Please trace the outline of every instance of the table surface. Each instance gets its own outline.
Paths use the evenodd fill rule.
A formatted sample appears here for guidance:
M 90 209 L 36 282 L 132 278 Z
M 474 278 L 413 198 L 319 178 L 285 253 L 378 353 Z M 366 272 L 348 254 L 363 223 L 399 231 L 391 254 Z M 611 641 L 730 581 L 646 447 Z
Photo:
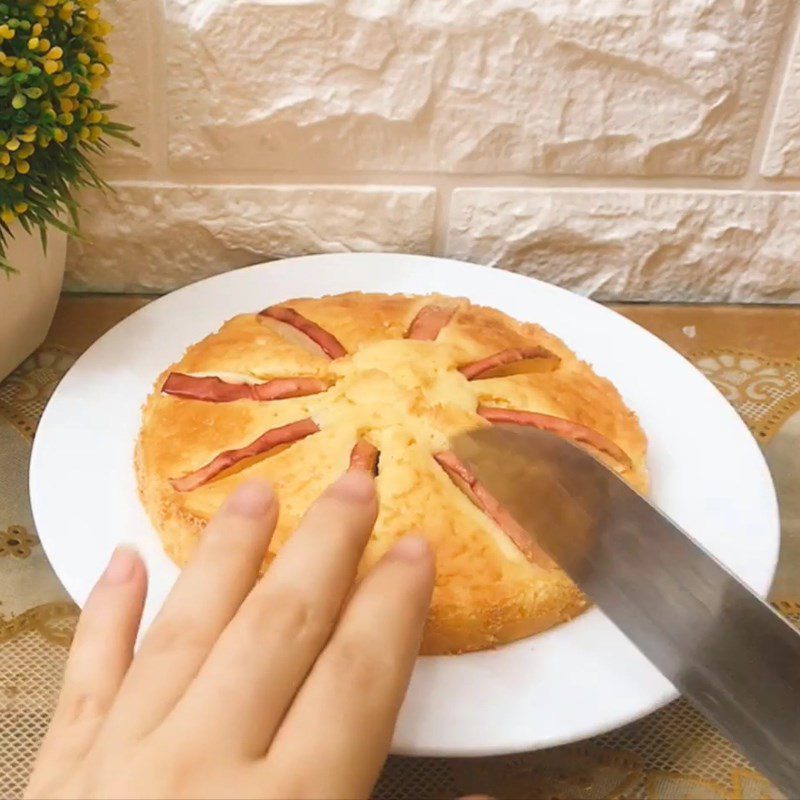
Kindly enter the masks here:
M 56 700 L 77 611 L 52 571 L 36 537 L 27 494 L 27 470 L 33 434 L 48 397 L 77 356 L 108 329 L 153 298 L 140 296 L 64 295 L 45 344 L 0 385 L 0 597 L 0 797 L 19 797 Z M 454 797 L 471 793 L 487 793 L 498 797 L 653 798 L 779 798 L 771 784 L 751 769 L 744 758 L 681 699 L 643 720 L 587 742 L 519 756 L 484 759 L 390 759 L 375 793 L 378 798 Z M 800 313 L 798 307 L 616 305 L 615 309 L 654 333 L 692 361 L 736 407 L 763 448 L 778 489 L 782 518 L 781 560 L 771 596 L 776 607 L 794 622 L 800 621 Z

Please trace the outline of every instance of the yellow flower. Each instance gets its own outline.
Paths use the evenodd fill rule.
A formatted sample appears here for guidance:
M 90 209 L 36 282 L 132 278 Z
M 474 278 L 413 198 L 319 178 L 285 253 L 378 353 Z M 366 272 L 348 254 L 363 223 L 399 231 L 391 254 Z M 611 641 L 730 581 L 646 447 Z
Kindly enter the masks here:
M 25 198 L 26 177 L 37 171 L 39 155 L 62 145 L 71 148 L 80 145 L 102 148 L 109 120 L 93 92 L 105 84 L 114 60 L 109 52 L 106 37 L 113 28 L 101 14 L 102 0 L 11 0 L 0 0 L 0 8 L 10 7 L 0 17 L 0 77 L 7 84 L 6 101 L 7 111 L 17 114 L 19 122 L 0 128 L 0 185 L 6 201 L 0 207 L 4 220 L 28 214 L 31 208 Z M 31 70 L 43 76 L 29 82 Z M 36 117 L 39 124 L 29 124 Z
M 15 213 L 10 209 L 4 208 L 0 213 L 0 218 L 4 223 L 9 224 L 13 223 L 15 221 L 16 217 Z

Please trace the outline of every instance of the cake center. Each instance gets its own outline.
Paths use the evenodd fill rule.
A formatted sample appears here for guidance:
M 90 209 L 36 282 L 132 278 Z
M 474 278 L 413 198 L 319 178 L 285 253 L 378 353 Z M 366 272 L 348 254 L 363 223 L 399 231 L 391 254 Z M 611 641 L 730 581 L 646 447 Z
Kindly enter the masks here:
M 434 425 L 448 436 L 463 428 L 474 426 L 476 402 L 474 394 L 465 378 L 458 372 L 455 356 L 451 348 L 443 344 L 405 340 L 388 340 L 364 346 L 349 357 L 332 363 L 332 371 L 339 378 L 336 384 L 328 393 L 318 422 L 322 425 L 351 423 L 355 427 L 364 430 L 401 425 L 414 427 Z

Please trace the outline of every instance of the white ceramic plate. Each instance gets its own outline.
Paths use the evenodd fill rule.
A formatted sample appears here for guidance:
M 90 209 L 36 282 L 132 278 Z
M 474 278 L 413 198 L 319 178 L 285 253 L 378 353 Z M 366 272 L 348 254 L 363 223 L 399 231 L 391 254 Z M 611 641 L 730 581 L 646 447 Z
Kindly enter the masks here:
M 82 604 L 117 542 L 133 542 L 142 550 L 150 573 L 150 593 L 144 619 L 149 622 L 178 573 L 164 554 L 137 497 L 132 460 L 141 407 L 157 375 L 193 344 L 236 314 L 294 297 L 350 291 L 453 294 L 495 307 L 519 319 L 537 322 L 556 334 L 618 387 L 627 403 L 638 413 L 650 442 L 649 463 L 654 501 L 754 589 L 765 595 L 775 570 L 779 546 L 777 506 L 772 481 L 757 445 L 733 409 L 701 374 L 660 340 L 615 313 L 567 291 L 511 273 L 447 260 L 405 255 L 345 254 L 296 258 L 226 273 L 181 289 L 146 306 L 116 326 L 85 353 L 62 381 L 42 416 L 32 454 L 30 486 L 35 523 L 51 563 L 76 603 Z M 660 707 L 676 695 L 673 689 L 601 612 L 595 609 L 556 629 L 493 651 L 452 657 L 420 658 L 394 740 L 394 752 L 431 755 L 487 755 L 531 750 L 577 740 L 620 726 Z

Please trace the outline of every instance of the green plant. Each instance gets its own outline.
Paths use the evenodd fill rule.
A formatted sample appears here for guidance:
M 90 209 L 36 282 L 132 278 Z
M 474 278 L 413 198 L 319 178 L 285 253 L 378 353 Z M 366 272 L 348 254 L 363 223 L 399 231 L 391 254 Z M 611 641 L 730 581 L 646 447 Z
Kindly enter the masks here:
M 107 188 L 90 163 L 90 156 L 104 153 L 111 137 L 135 143 L 128 135 L 131 127 L 112 122 L 107 114 L 114 108 L 95 97 L 108 76 L 112 59 L 105 40 L 112 27 L 101 18 L 97 0 L 0 0 L 0 270 L 14 271 L 4 256 L 13 223 L 18 222 L 26 232 L 38 229 L 45 245 L 48 225 L 76 235 L 78 206 L 74 192 L 81 187 Z

